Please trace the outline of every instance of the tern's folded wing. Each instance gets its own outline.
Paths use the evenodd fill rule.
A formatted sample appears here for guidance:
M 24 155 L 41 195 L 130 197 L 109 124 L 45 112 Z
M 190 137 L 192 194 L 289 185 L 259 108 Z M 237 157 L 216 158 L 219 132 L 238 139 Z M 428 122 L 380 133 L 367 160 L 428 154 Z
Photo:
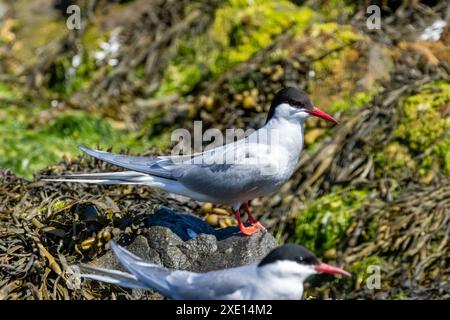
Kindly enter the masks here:
M 163 178 L 168 179 L 175 180 L 170 171 L 165 166 L 169 160 L 164 158 L 156 157 L 152 157 L 132 156 L 122 155 L 96 150 L 91 149 L 84 146 L 80 146 L 80 149 L 86 153 L 96 158 L 115 165 L 131 170 L 142 173 L 144 173 Z
M 235 148 L 223 148 L 225 152 L 214 154 L 213 152 L 205 153 L 201 159 L 194 159 L 189 163 L 185 163 L 174 166 L 171 170 L 173 176 L 186 187 L 193 191 L 219 198 L 225 194 L 231 196 L 238 193 L 251 191 L 275 180 L 272 178 L 280 174 L 279 170 L 283 168 L 282 163 L 272 156 L 272 151 L 269 146 L 253 144 L 243 144 L 235 146 Z

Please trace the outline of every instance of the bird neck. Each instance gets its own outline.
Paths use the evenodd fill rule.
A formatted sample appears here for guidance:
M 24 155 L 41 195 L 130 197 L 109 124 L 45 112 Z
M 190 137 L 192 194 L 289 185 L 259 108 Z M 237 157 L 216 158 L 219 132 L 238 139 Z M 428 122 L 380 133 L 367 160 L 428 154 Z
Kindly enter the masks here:
M 292 160 L 296 162 L 300 155 L 301 151 L 303 147 L 304 125 L 304 120 L 294 119 L 286 119 L 288 118 L 273 116 L 261 129 L 267 130 L 267 134 L 271 137 L 275 137 L 273 143 L 270 139 L 271 144 L 276 143 L 281 146 L 285 148 L 293 158 Z
M 304 119 L 290 118 L 275 116 L 274 116 L 262 127 L 264 128 L 268 128 L 282 130 L 294 130 L 298 132 L 300 130 L 303 136 Z
M 277 291 L 277 296 L 284 297 L 287 299 L 301 299 L 303 292 L 303 283 L 309 275 L 307 274 L 297 272 L 298 266 L 293 262 L 282 261 L 263 266 L 258 268 L 259 276 L 267 282 L 267 286 L 271 286 L 270 290 Z

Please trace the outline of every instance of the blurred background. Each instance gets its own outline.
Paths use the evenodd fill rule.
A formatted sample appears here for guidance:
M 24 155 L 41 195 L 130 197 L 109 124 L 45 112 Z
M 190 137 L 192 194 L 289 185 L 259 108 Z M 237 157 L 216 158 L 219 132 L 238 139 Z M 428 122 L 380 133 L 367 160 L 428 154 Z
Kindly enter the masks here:
M 142 187 L 126 187 L 49 185 L 38 181 L 39 174 L 55 174 L 106 169 L 107 165 L 79 156 L 78 144 L 132 154 L 164 154 L 174 146 L 169 137 L 176 128 L 192 129 L 194 119 L 203 121 L 203 128 L 257 128 L 263 125 L 273 95 L 284 86 L 296 86 L 308 92 L 316 105 L 340 121 L 334 128 L 312 118 L 306 122 L 305 150 L 293 178 L 274 196 L 255 200 L 250 204 L 279 241 L 303 244 L 325 260 L 340 263 L 359 276 L 349 280 L 338 280 L 309 289 L 309 298 L 450 298 L 449 266 L 450 202 L 450 9 L 448 1 L 246 0 L 136 0 L 132 1 L 82 0 L 1 0 L 0 5 L 0 207 L 0 299 L 116 298 L 127 291 L 98 285 L 78 292 L 56 279 L 65 264 L 102 255 L 106 240 L 95 246 L 86 242 L 110 229 L 133 236 L 139 231 L 129 227 L 140 212 L 164 205 L 199 215 L 216 228 L 236 224 L 227 209 L 176 198 Z M 370 264 L 382 268 L 382 286 L 372 289 L 365 285 Z M 380 29 L 369 28 L 371 14 L 365 11 L 373 3 L 381 9 Z M 90 228 L 78 210 L 93 213 L 94 227 Z M 79 26 L 71 8 L 75 4 L 80 9 Z M 76 220 L 80 231 L 69 233 Z

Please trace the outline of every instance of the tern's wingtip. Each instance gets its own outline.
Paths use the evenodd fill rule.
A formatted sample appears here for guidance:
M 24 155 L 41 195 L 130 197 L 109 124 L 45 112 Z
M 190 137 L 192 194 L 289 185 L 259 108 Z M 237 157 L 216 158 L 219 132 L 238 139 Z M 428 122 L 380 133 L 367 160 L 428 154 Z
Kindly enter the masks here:
M 82 144 L 78 144 L 78 148 L 82 150 L 83 151 L 89 150 L 89 148 Z
M 113 251 L 116 252 L 119 247 L 115 241 L 114 240 L 110 240 L 109 243 L 110 246 Z

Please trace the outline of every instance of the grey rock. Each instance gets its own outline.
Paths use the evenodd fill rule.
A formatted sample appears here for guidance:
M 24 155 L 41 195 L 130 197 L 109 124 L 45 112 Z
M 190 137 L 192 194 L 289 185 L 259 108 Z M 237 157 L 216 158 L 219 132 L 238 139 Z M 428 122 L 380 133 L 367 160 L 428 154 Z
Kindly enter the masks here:
M 145 223 L 146 229 L 142 231 L 142 235 L 136 237 L 132 243 L 126 247 L 131 252 L 149 262 L 157 264 L 168 268 L 186 270 L 197 272 L 205 272 L 218 269 L 235 267 L 247 264 L 259 262 L 270 250 L 277 246 L 275 238 L 265 230 L 249 237 L 242 235 L 237 227 L 229 227 L 222 229 L 214 229 L 201 219 L 189 214 L 177 213 L 164 207 L 146 219 Z M 100 267 L 123 270 L 111 251 L 94 261 L 93 264 Z

